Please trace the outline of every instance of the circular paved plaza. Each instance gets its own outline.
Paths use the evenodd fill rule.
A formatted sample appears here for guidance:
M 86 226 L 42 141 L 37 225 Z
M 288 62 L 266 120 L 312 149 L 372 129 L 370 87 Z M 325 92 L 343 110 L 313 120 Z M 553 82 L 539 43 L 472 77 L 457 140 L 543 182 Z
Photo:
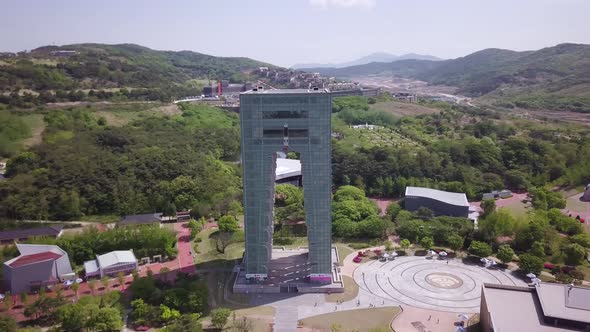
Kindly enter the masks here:
M 353 277 L 360 288 L 381 299 L 397 301 L 401 304 L 433 310 L 472 313 L 479 312 L 480 306 L 481 287 L 483 283 L 525 286 L 524 282 L 501 270 L 485 268 L 481 266 L 465 265 L 459 260 L 443 260 L 412 256 L 410 257 L 399 257 L 392 261 L 383 262 L 373 261 L 362 264 L 354 271 Z

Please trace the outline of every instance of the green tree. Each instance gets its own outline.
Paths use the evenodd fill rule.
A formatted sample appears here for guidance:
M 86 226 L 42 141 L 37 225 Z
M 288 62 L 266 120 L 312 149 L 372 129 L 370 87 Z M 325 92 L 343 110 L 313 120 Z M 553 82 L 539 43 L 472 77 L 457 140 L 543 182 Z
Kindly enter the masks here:
M 107 292 L 109 287 L 110 281 L 109 277 L 107 276 L 103 276 L 100 280 L 103 287 L 105 291 L 106 292 Z
M 132 301 L 131 302 L 131 306 L 133 310 L 131 314 L 131 317 L 135 323 L 135 324 L 140 325 L 146 324 L 146 323 L 150 309 L 149 305 L 144 302 L 143 299 L 139 298 Z
M 227 308 L 218 308 L 211 311 L 211 321 L 214 326 L 218 329 L 222 330 L 227 323 L 231 313 L 231 310 Z
M 434 216 L 433 211 L 425 207 L 421 207 L 414 213 L 416 217 L 421 219 L 424 220 L 429 220 L 433 218 Z
M 529 254 L 523 254 L 519 256 L 519 266 L 521 270 L 525 273 L 531 273 L 539 275 L 543 267 L 543 260 L 536 256 Z
M 532 246 L 529 252 L 531 254 L 538 257 L 543 258 L 545 257 L 545 247 L 544 243 L 539 241 L 535 241 Z
M 179 318 L 180 317 L 180 313 L 178 310 L 172 309 L 167 306 L 163 304 L 160 304 L 160 311 L 161 309 L 160 319 L 164 322 L 168 322 L 173 321 Z
M 87 321 L 86 326 L 89 330 L 100 332 L 109 332 L 120 331 L 123 325 L 120 312 L 117 309 L 109 307 L 97 308 L 99 307 L 89 307 L 89 316 Z
M 589 235 L 586 233 L 581 233 L 571 236 L 569 238 L 571 242 L 578 244 L 586 248 L 590 248 L 590 235 Z
M 66 305 L 59 307 L 56 312 L 57 322 L 61 327 L 61 330 L 66 331 L 73 331 L 71 332 L 81 331 L 84 329 L 86 322 L 86 311 L 82 305 L 74 304 L 66 304 Z
M 97 281 L 96 279 L 92 279 L 88 280 L 88 283 L 87 283 L 92 295 L 95 295 L 95 292 Z
M 391 221 L 395 221 L 396 218 L 399 213 L 402 209 L 400 205 L 397 203 L 393 202 L 388 205 L 386 210 L 386 214 L 389 218 Z
M 410 246 L 410 241 L 407 239 L 402 239 L 400 242 L 400 247 L 405 250 L 409 248 Z
M 496 203 L 494 199 L 486 199 L 481 202 L 481 207 L 483 210 L 483 212 L 481 216 L 479 217 L 484 218 L 487 216 L 491 213 L 495 211 L 496 205 Z
M 122 291 L 123 289 L 125 280 L 125 276 L 122 271 L 117 274 L 117 280 Z
M 515 254 L 513 249 L 508 245 L 501 245 L 499 248 L 496 256 L 499 259 L 504 263 L 508 263 L 513 260 L 514 254 Z
M 17 332 L 18 328 L 17 322 L 16 321 L 13 317 L 6 315 L 0 315 L 0 331 L 13 332 Z
M 24 291 L 20 293 L 19 297 L 21 304 L 23 307 L 27 305 L 28 301 L 28 296 L 27 292 L 24 292 Z
M 234 216 L 226 215 L 221 217 L 218 221 L 218 225 L 219 229 L 221 232 L 232 233 L 238 230 L 239 228 L 239 224 L 237 220 Z
M 486 243 L 478 241 L 472 241 L 468 249 L 469 253 L 476 256 L 481 257 L 488 257 L 492 252 L 491 246 Z
M 449 236 L 448 235 L 447 240 L 446 240 L 450 248 L 454 251 L 456 251 L 462 247 L 464 242 L 464 239 L 460 236 L 456 234 L 453 234 Z
M 200 315 L 195 313 L 193 314 L 184 314 L 178 319 L 172 323 L 161 329 L 162 332 L 203 332 L 202 326 L 199 321 Z
M 584 247 L 578 244 L 574 243 L 575 244 L 570 244 L 565 247 L 564 251 L 566 264 L 573 265 L 573 266 L 580 265 L 583 261 L 584 258 L 586 254 L 586 251 Z
M 423 237 L 420 241 L 421 246 L 425 249 L 429 249 L 433 247 L 434 241 L 432 237 Z
M 73 292 L 74 292 L 76 299 L 78 299 L 78 293 L 80 286 L 80 284 L 76 282 L 74 282 L 71 286 Z

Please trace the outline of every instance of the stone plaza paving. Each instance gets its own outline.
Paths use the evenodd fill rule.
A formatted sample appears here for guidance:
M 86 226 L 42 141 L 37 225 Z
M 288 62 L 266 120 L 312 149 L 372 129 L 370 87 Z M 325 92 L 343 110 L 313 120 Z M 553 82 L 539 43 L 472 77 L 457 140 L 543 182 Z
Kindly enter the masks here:
M 482 283 L 490 283 L 517 286 L 526 286 L 525 282 L 511 275 L 510 271 L 505 272 L 501 269 L 491 268 L 475 265 L 467 265 L 458 260 L 442 260 L 420 256 L 412 256 L 408 257 L 399 257 L 394 260 L 385 262 L 373 261 L 361 265 L 353 272 L 353 278 L 362 290 L 380 299 L 418 308 L 440 311 L 475 313 L 479 312 Z

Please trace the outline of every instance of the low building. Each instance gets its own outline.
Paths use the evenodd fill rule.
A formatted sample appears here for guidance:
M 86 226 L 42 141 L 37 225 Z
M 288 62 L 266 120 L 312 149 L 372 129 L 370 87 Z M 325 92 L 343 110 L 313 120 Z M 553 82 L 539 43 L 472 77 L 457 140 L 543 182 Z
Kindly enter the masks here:
M 436 216 L 441 215 L 445 216 L 464 217 L 469 217 L 469 205 L 465 193 L 457 193 L 421 187 L 406 187 L 404 204 L 407 211 L 417 211 L 419 208 L 424 207 L 430 209 Z
M 590 289 L 561 284 L 541 283 L 533 287 L 524 287 L 488 284 L 483 284 L 480 308 L 480 322 L 482 331 L 486 332 L 499 331 L 517 331 L 521 332 L 530 331 L 541 332 L 564 331 L 590 331 Z
M 75 278 L 75 275 L 72 270 L 68 255 L 64 250 L 57 246 L 53 245 L 17 244 L 16 245 L 20 255 L 4 263 L 4 288 L 14 294 L 25 292 L 29 292 L 34 289 L 51 285 Z
M 190 210 L 188 211 L 177 211 L 176 214 L 176 220 L 179 221 L 186 221 L 191 219 Z
M 489 193 L 484 193 L 482 196 L 482 200 L 497 199 L 503 198 L 501 199 L 512 197 L 512 192 L 509 190 L 504 190 L 498 191 L 496 190 Z
M 60 237 L 63 233 L 63 226 L 50 226 L 46 227 L 41 227 L 25 229 L 12 230 L 0 232 L 0 244 L 2 245 L 11 244 L 15 242 L 22 242 L 35 237 L 45 237 L 56 238 Z
M 126 251 L 113 251 L 102 255 L 98 255 L 96 260 L 86 261 L 84 265 L 86 277 L 90 278 L 95 277 L 116 276 L 121 272 L 124 274 L 128 274 L 135 270 L 138 270 L 138 263 L 133 251 L 128 250 Z
M 300 160 L 281 158 L 276 158 L 275 180 L 276 184 L 292 184 L 298 186 L 302 186 L 302 181 L 301 164 Z
M 117 223 L 117 227 L 135 226 L 146 225 L 159 225 L 163 220 L 163 213 L 151 213 L 149 214 L 128 215 L 124 217 Z

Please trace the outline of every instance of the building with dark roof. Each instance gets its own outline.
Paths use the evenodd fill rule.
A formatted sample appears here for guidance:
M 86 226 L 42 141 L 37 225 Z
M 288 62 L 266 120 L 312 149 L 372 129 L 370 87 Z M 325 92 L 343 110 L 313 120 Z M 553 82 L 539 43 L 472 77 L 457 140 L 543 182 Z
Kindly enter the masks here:
M 57 238 L 63 234 L 63 226 L 59 225 L 59 226 L 38 227 L 36 228 L 24 229 L 12 230 L 0 232 L 0 244 L 10 244 L 21 241 L 25 241 L 31 238 L 38 237 L 46 237 Z
M 500 332 L 507 331 L 517 331 L 521 332 L 530 331 L 541 332 L 564 331 L 590 331 L 590 289 L 561 284 L 541 283 L 533 287 L 523 287 L 488 284 L 483 284 L 480 309 L 480 322 L 482 330 L 486 332 L 496 331 Z
M 4 263 L 4 288 L 8 290 L 13 294 L 24 292 L 28 292 L 33 289 L 57 283 L 74 278 L 75 274 L 73 273 L 67 253 L 58 246 L 52 245 L 17 244 L 20 255 Z
M 417 211 L 419 208 L 424 207 L 429 209 L 436 215 L 460 217 L 469 217 L 469 205 L 465 193 L 457 193 L 427 188 L 417 187 L 411 187 L 406 187 L 404 204 L 407 211 Z
M 124 217 L 117 223 L 117 227 L 133 226 L 146 225 L 151 225 L 160 224 L 163 219 L 162 213 L 152 213 L 149 214 L 128 215 Z

